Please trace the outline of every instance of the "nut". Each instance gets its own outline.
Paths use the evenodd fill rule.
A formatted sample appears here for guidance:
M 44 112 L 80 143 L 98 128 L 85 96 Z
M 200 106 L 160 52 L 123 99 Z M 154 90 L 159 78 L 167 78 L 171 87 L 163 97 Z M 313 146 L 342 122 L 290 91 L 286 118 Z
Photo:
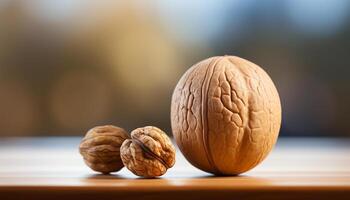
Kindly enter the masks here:
M 120 155 L 120 147 L 123 142 L 129 137 L 128 133 L 123 129 L 115 126 L 109 125 L 104 126 L 98 126 L 93 128 L 88 131 L 86 135 L 81 142 L 79 147 L 80 153 L 83 157 L 86 164 L 93 170 L 107 174 L 111 172 L 115 172 L 120 170 L 124 166 L 121 160 Z
M 175 161 L 175 149 L 173 145 L 168 137 L 163 131 L 156 127 L 151 126 L 147 126 L 142 128 L 138 128 L 131 132 L 131 138 L 124 141 L 121 147 L 121 157 L 124 164 L 128 169 L 136 175 L 144 177 L 154 177 L 163 175 L 170 168 L 174 165 Z
M 235 56 L 221 56 L 207 59 L 192 66 L 180 79 L 173 93 L 171 109 L 171 122 L 173 134 L 180 149 L 188 161 L 196 167 L 202 170 L 215 174 L 236 175 L 252 169 L 266 157 L 273 147 L 277 139 L 281 122 L 281 107 L 278 93 L 272 81 L 266 72 L 258 66 L 251 62 Z

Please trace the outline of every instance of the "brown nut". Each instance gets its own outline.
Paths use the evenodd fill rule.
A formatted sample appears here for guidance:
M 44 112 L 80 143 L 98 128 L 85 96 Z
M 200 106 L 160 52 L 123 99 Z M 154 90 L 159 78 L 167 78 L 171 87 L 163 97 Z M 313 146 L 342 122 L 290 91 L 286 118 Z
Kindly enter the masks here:
M 151 126 L 147 126 L 142 128 L 138 128 L 131 132 L 131 139 L 125 140 L 121 147 L 121 157 L 124 164 L 128 169 L 136 175 L 144 177 L 154 177 L 163 175 L 166 171 L 174 165 L 175 161 L 175 148 L 171 142 L 169 138 L 163 131 L 156 127 Z
M 258 66 L 251 62 L 235 56 L 220 56 L 207 59 L 196 64 L 187 71 L 179 81 L 173 93 L 171 109 L 171 123 L 174 136 L 179 148 L 189 162 L 198 168 L 214 174 L 235 175 L 242 173 L 254 167 L 262 161 L 269 154 L 277 139 L 281 122 L 281 107 L 278 93 L 272 81 L 266 72 Z
M 109 125 L 104 126 L 98 126 L 93 128 L 88 131 L 86 135 L 81 142 L 79 147 L 80 153 L 83 157 L 85 162 L 90 168 L 94 170 L 105 174 L 118 171 L 124 166 L 121 160 L 120 155 L 120 147 L 124 141 L 129 137 L 128 133 L 123 129 L 115 126 Z

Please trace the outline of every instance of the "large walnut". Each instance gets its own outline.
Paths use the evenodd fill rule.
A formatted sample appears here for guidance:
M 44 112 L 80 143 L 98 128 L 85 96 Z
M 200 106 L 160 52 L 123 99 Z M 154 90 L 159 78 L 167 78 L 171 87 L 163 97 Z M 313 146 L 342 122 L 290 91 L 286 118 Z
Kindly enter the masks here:
M 269 154 L 277 139 L 281 121 L 281 107 L 278 93 L 272 81 L 265 71 L 253 63 L 241 58 L 233 56 L 221 56 L 207 59 L 196 64 L 183 75 L 176 87 L 172 97 L 171 114 L 171 123 L 174 136 L 180 149 L 188 161 L 196 167 L 205 171 L 216 174 L 233 175 L 242 173 L 254 167 L 262 161 Z
M 109 125 L 99 126 L 93 128 L 88 131 L 86 135 L 80 143 L 79 150 L 84 159 L 85 163 L 92 169 L 99 172 L 107 174 L 107 173 L 119 171 L 120 169 L 124 167 L 120 155 L 120 147 L 124 141 L 129 137 L 128 133 L 123 129 L 115 126 Z

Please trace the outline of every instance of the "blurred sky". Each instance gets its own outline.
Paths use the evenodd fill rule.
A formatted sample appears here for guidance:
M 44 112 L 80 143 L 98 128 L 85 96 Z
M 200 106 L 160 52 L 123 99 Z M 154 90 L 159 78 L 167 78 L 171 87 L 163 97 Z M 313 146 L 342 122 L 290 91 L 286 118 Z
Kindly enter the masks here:
M 274 81 L 281 97 L 283 113 L 282 136 L 350 136 L 350 128 L 348 124 L 350 109 L 349 53 L 350 49 L 350 0 L 285 0 L 281 1 L 269 0 L 215 0 L 209 1 L 191 0 L 120 1 L 54 0 L 0 0 L 0 136 L 63 135 L 80 135 L 93 126 L 103 124 L 112 124 L 123 127 L 129 130 L 146 125 L 158 126 L 171 134 L 170 123 L 170 102 L 172 91 L 181 75 L 192 65 L 208 57 L 228 54 L 240 56 L 257 64 L 266 70 Z

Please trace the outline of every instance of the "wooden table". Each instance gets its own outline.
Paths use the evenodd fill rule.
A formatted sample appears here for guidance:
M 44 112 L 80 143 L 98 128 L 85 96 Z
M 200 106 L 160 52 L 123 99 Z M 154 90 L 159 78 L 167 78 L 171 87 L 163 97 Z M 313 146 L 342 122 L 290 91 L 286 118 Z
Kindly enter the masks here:
M 0 139 L 0 200 L 11 199 L 118 199 L 130 199 L 203 199 L 207 198 L 218 199 L 293 199 L 297 198 L 314 199 L 350 199 L 350 139 L 284 138 L 279 139 L 277 146 L 265 161 L 254 169 L 240 176 L 232 177 L 216 177 L 201 171 L 191 166 L 177 150 L 177 162 L 173 168 L 169 170 L 167 174 L 157 179 L 140 179 L 124 169 L 118 173 L 109 176 L 101 175 L 90 170 L 84 163 L 78 152 L 78 145 L 81 138 L 22 138 Z

